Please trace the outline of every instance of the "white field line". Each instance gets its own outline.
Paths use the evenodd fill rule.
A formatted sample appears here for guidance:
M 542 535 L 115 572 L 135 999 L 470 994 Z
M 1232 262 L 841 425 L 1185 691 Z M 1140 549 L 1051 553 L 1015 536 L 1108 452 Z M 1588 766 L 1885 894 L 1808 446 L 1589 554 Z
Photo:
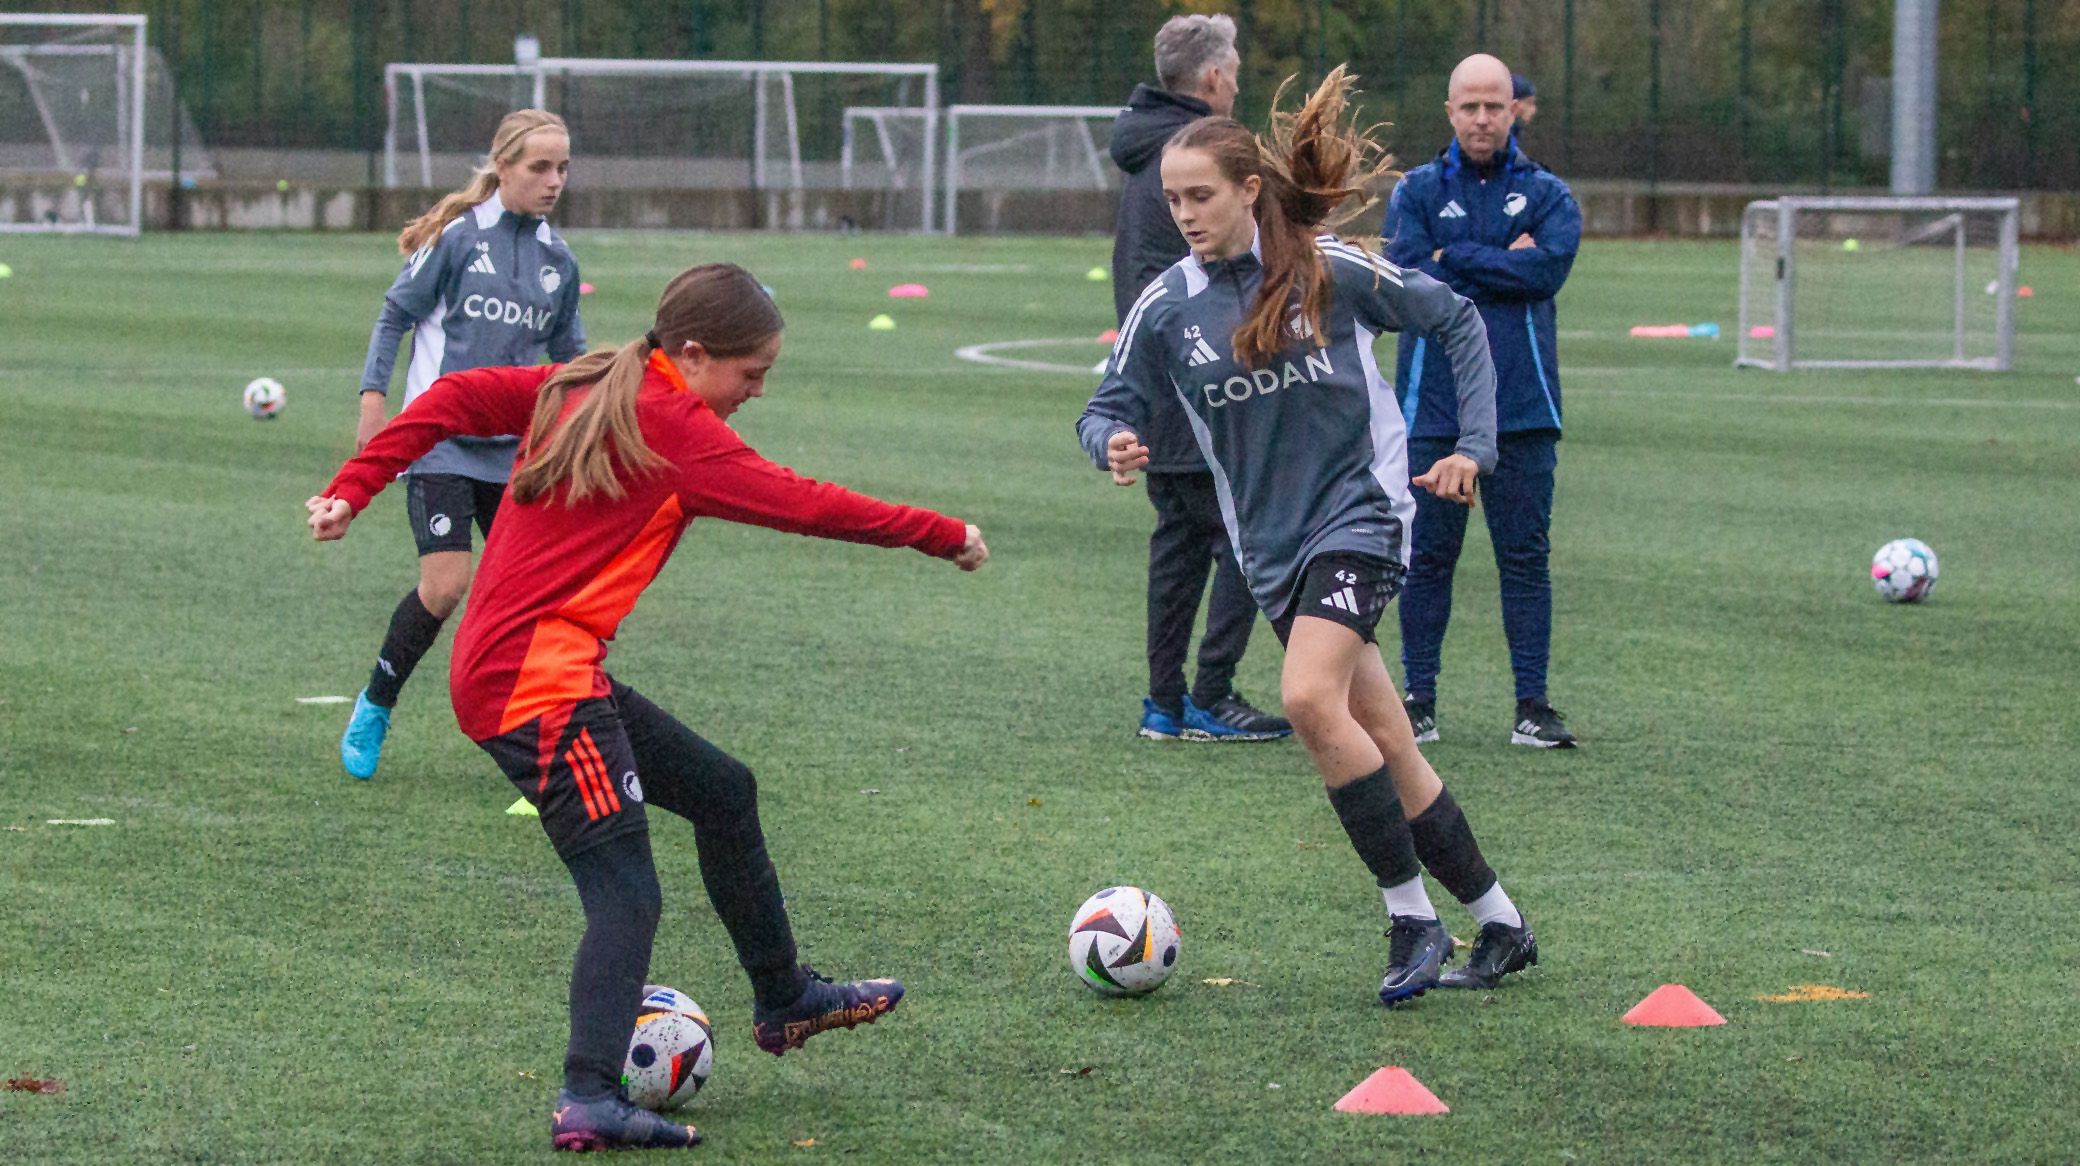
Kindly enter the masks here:
M 1903 396 L 1690 392 L 1579 386 L 1579 379 L 1612 376 L 1671 375 L 1675 370 L 1664 368 L 1569 366 L 1562 371 L 1580 387 L 1568 387 L 1564 392 L 1573 397 L 1637 397 L 1706 404 L 1716 403 L 1805 405 L 1814 406 L 2004 408 L 2055 410 L 2080 409 L 2080 401 L 2036 398 L 2003 400 L 1946 397 L 1934 398 Z M 954 352 L 962 360 L 994 367 L 1078 376 L 1087 379 L 1095 376 L 1090 367 L 1003 356 L 997 353 L 1044 347 L 1101 343 L 1090 337 L 998 341 L 965 346 Z

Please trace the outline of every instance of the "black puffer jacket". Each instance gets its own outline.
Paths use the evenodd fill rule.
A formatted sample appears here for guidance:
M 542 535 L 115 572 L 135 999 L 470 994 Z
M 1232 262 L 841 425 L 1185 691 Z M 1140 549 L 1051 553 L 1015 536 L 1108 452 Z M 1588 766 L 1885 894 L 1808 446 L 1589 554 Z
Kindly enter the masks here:
M 1113 127 L 1109 153 L 1125 175 L 1117 219 L 1112 269 L 1116 316 L 1122 323 L 1133 303 L 1152 281 L 1188 253 L 1188 248 L 1171 217 L 1162 191 L 1159 162 L 1163 145 L 1182 127 L 1211 113 L 1210 107 L 1200 100 L 1141 83 Z M 1150 450 L 1149 472 L 1203 472 L 1206 468 L 1181 408 L 1169 401 L 1152 412 L 1143 440 Z

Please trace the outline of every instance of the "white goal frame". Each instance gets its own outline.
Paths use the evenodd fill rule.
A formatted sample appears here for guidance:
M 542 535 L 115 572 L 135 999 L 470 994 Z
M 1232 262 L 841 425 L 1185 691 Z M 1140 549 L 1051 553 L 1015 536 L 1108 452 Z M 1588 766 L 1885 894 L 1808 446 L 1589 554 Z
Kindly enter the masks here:
M 1915 368 L 1934 367 L 2003 371 L 2012 368 L 2018 243 L 2019 200 L 2012 198 L 1883 197 L 1875 196 L 1787 196 L 1748 204 L 1742 217 L 1737 367 L 1757 367 L 1781 372 L 1821 368 Z M 1995 213 L 1999 215 L 1997 273 L 1993 356 L 1975 357 L 1966 355 L 1966 303 L 1974 289 L 1967 286 L 1965 238 L 1961 216 L 1954 225 L 1953 338 L 1949 357 L 1914 359 L 1801 359 L 1797 350 L 1798 217 L 1807 212 Z M 1761 280 L 1774 280 L 1773 311 L 1770 320 L 1751 319 L 1750 296 Z M 1775 225 L 1774 270 L 1754 270 L 1766 258 L 1757 247 L 1756 226 L 1765 220 Z M 1770 327 L 1768 352 L 1764 355 L 1746 355 L 1755 328 Z
M 964 156 L 960 143 L 960 124 L 963 117 L 1030 118 L 1037 120 L 1078 120 L 1084 123 L 1088 134 L 1088 122 L 1097 119 L 1116 119 L 1123 110 L 1120 106 L 953 104 L 946 107 L 943 119 L 946 125 L 944 218 L 943 229 L 947 235 L 957 234 L 957 212 Z M 1104 153 L 1094 138 L 1089 143 L 1094 188 L 1105 189 L 1109 184 L 1103 161 Z
M 385 185 L 399 186 L 399 84 L 413 86 L 418 179 L 423 186 L 433 185 L 424 98 L 426 79 L 447 76 L 500 76 L 521 79 L 530 85 L 533 107 L 545 108 L 548 82 L 553 77 L 619 76 L 656 77 L 716 76 L 741 78 L 752 85 L 754 104 L 752 179 L 758 189 L 803 190 L 804 176 L 792 79 L 798 76 L 844 75 L 922 78 L 924 109 L 939 109 L 939 65 L 933 63 L 701 60 L 541 57 L 532 65 L 478 65 L 392 62 L 384 71 L 388 121 L 385 137 Z M 921 230 L 929 231 L 934 221 L 935 134 L 928 133 L 923 141 Z M 788 154 L 783 160 L 769 157 L 765 143 L 771 118 L 784 118 L 788 128 Z M 777 80 L 782 96 L 776 107 L 768 95 L 768 86 Z
M 0 233 L 87 233 L 138 236 L 141 231 L 147 71 L 147 16 L 131 14 L 58 14 L 0 13 L 0 26 L 123 27 L 130 29 L 128 118 L 129 152 L 128 222 L 124 224 L 102 224 L 94 222 L 90 211 L 83 223 L 0 222 Z M 30 89 L 63 167 L 70 170 L 72 163 L 46 109 L 42 108 L 42 95 Z M 105 51 L 113 46 L 79 46 L 80 51 Z M 119 61 L 118 82 L 122 79 Z

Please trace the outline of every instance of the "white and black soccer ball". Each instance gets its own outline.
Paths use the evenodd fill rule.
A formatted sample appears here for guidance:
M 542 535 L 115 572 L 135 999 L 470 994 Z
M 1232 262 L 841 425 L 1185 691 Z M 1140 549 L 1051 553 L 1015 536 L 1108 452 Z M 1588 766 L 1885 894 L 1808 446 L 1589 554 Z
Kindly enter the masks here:
M 1918 602 L 1928 596 L 1937 582 L 1939 570 L 1937 556 L 1931 548 L 1918 539 L 1904 538 L 1888 542 L 1876 552 L 1872 561 L 1871 574 L 1875 589 L 1887 602 L 1898 603 Z
M 713 1029 L 705 1012 L 689 997 L 668 987 L 647 984 L 623 1068 L 622 1082 L 627 1099 L 633 1104 L 659 1113 L 675 1109 L 689 1101 L 700 1091 L 713 1070 Z
M 285 389 L 280 382 L 270 377 L 259 377 L 248 383 L 243 390 L 243 404 L 246 411 L 256 419 L 271 419 L 280 413 L 285 403 Z
M 1180 954 L 1180 932 L 1170 908 L 1162 899 L 1135 886 L 1113 886 L 1100 891 L 1086 900 L 1073 916 L 1069 934 L 1069 960 L 1076 977 L 1092 990 L 1108 996 L 1139 996 L 1155 991 L 1173 973 Z

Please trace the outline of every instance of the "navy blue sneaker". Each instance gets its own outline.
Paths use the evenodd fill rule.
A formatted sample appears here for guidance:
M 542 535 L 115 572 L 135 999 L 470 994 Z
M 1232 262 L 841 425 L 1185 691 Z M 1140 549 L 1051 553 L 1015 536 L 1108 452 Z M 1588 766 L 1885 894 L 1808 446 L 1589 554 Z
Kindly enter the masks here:
M 340 744 L 342 762 L 348 773 L 357 779 L 369 780 L 376 771 L 392 714 L 392 709 L 372 704 L 365 689 L 357 695 L 353 712 Z
M 836 983 L 804 966 L 808 981 L 800 997 L 786 1008 L 768 1009 L 762 1006 L 754 1008 L 754 1039 L 759 1048 L 776 1056 L 801 1047 L 809 1037 L 825 1031 L 871 1023 L 897 1006 L 904 994 L 904 986 L 893 978 Z
M 1453 948 L 1453 939 L 1439 919 L 1393 916 L 1387 934 L 1390 941 L 1389 964 L 1379 990 L 1381 1004 L 1390 1005 L 1415 998 L 1439 984 L 1441 967 Z
M 1236 692 L 1231 692 L 1203 709 L 1187 695 L 1184 702 L 1183 739 L 1198 741 L 1243 742 L 1275 740 L 1292 734 L 1292 726 L 1286 719 L 1254 708 Z
M 694 1126 L 670 1122 L 659 1115 L 632 1105 L 617 1091 L 589 1100 L 575 1099 L 567 1089 L 560 1092 L 552 1118 L 552 1150 L 578 1152 L 633 1149 L 684 1148 L 699 1145 L 702 1136 Z
M 1184 735 L 1183 717 L 1179 714 L 1173 714 L 1163 709 L 1150 698 L 1143 698 L 1143 715 L 1136 735 L 1142 738 L 1160 740 L 1175 740 Z

